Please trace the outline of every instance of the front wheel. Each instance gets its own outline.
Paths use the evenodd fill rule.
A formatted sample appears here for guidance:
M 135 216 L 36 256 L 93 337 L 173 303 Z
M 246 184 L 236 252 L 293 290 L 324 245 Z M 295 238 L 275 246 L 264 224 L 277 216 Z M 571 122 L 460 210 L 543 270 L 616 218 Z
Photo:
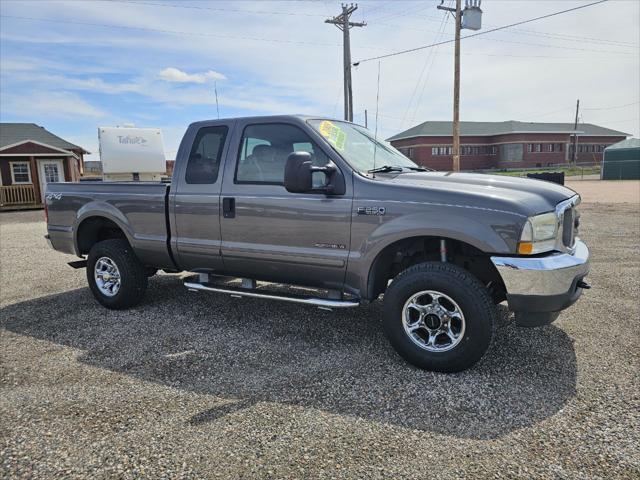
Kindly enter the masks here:
M 405 360 L 422 369 L 443 372 L 455 372 L 467 369 L 479 361 L 488 349 L 492 340 L 496 309 L 486 288 L 478 279 L 465 270 L 455 265 L 447 263 L 426 262 L 410 267 L 395 278 L 384 295 L 384 332 L 394 348 Z
M 86 270 L 88 283 L 95 298 L 104 306 L 110 309 L 126 309 L 139 303 L 143 297 L 148 284 L 146 268 L 139 262 L 128 242 L 122 239 L 110 239 L 96 243 L 91 249 L 88 257 Z

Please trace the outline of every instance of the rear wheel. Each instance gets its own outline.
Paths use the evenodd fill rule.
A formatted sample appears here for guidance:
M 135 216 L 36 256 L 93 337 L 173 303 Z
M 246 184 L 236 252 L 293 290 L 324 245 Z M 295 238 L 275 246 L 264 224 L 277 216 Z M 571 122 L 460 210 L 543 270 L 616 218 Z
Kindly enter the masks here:
M 95 298 L 104 306 L 110 309 L 126 309 L 139 303 L 143 298 L 147 285 L 147 271 L 137 258 L 128 242 L 122 239 L 112 239 L 99 242 L 92 247 L 88 257 L 86 270 L 88 283 Z
M 384 331 L 391 344 L 402 357 L 419 368 L 443 372 L 457 372 L 470 367 L 479 361 L 487 350 L 492 339 L 496 310 L 488 291 L 473 275 L 456 265 L 445 263 L 428 262 L 413 266 L 403 272 L 391 283 L 384 296 Z

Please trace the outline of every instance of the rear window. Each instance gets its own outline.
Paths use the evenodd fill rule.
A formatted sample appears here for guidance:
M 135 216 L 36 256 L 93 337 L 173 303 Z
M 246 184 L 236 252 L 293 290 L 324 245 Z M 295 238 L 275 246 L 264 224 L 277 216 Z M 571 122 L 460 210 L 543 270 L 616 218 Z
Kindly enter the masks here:
M 217 126 L 213 127 L 204 127 L 199 130 L 194 141 L 188 160 L 185 178 L 186 184 L 212 184 L 216 182 L 218 175 L 222 153 L 225 143 L 228 130 L 227 126 Z

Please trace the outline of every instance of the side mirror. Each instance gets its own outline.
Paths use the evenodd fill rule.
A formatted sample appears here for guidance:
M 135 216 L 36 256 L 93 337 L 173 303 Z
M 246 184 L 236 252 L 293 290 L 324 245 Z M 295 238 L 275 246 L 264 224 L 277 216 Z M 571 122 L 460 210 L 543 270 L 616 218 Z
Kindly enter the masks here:
M 322 167 L 313 166 L 311 154 L 307 152 L 301 151 L 291 153 L 287 159 L 284 176 L 284 185 L 286 190 L 293 193 L 322 192 L 328 194 L 340 195 L 345 193 L 345 183 L 340 172 L 332 163 Z M 314 188 L 313 183 L 313 174 L 318 172 L 324 174 L 326 181 L 323 186 Z

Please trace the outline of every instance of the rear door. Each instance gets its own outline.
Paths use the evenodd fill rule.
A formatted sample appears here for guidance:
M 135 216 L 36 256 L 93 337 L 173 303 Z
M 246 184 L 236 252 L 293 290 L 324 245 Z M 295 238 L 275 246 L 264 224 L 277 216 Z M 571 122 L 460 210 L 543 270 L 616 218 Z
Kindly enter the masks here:
M 233 123 L 223 123 L 196 124 L 190 127 L 181 144 L 171 185 L 175 190 L 172 194 L 173 201 L 169 202 L 172 211 L 170 216 L 174 223 L 172 230 L 173 234 L 172 248 L 176 253 L 178 263 L 184 270 L 221 270 L 223 267 L 220 249 L 221 242 L 220 227 L 220 194 L 222 182 L 222 167 L 227 151 Z
M 287 192 L 283 185 L 284 169 L 288 155 L 295 150 L 309 151 L 316 165 L 326 165 L 331 159 L 340 168 L 334 153 L 314 139 L 303 123 L 287 122 L 254 123 L 250 120 L 238 121 L 232 148 L 226 165 L 222 191 L 223 213 L 221 217 L 222 253 L 226 270 L 233 274 L 268 280 L 329 288 L 342 288 L 349 250 L 352 201 L 352 181 L 343 165 L 341 169 L 346 178 L 347 190 L 346 195 L 334 196 L 310 193 L 301 194 Z

